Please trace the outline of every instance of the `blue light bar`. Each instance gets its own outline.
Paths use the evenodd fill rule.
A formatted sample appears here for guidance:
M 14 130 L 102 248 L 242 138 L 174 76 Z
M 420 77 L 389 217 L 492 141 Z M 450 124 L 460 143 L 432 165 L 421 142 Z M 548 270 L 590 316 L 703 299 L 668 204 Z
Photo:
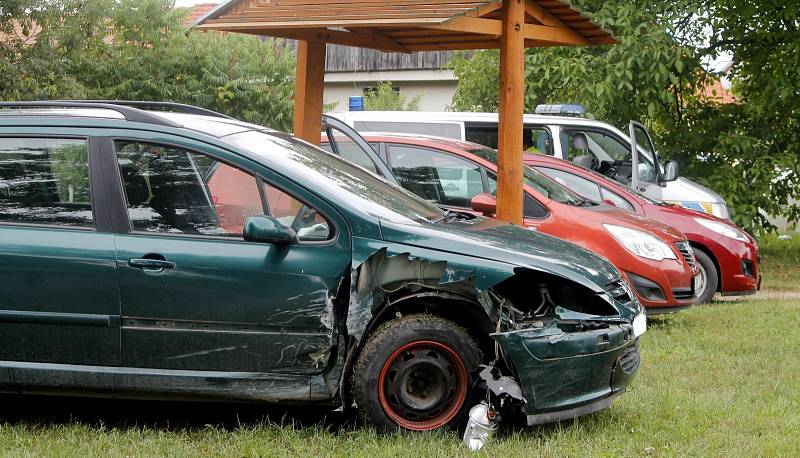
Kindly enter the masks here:
M 584 116 L 586 112 L 585 108 L 579 104 L 562 104 L 558 105 L 544 104 L 540 104 L 535 109 L 535 114 L 554 115 L 563 115 Z

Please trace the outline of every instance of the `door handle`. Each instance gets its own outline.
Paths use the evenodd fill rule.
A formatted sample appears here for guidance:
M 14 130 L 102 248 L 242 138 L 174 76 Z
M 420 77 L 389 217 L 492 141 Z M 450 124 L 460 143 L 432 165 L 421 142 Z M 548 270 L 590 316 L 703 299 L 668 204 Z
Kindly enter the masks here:
M 138 258 L 133 258 L 128 261 L 129 266 L 136 268 L 149 269 L 170 269 L 174 268 L 176 264 L 174 262 L 165 260 L 158 259 Z

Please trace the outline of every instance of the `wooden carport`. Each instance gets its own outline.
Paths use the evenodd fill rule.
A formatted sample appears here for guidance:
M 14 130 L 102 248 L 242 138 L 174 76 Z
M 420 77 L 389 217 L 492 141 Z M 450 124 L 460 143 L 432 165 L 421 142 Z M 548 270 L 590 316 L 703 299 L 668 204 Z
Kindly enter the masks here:
M 319 145 L 323 100 L 323 84 L 326 43 L 377 49 L 388 52 L 501 48 L 499 103 L 497 217 L 518 224 L 522 222 L 522 174 L 524 91 L 524 47 L 612 44 L 616 42 L 612 36 L 567 4 L 559 0 L 228 0 L 197 21 L 195 28 L 294 39 L 298 39 L 294 125 L 294 135 Z

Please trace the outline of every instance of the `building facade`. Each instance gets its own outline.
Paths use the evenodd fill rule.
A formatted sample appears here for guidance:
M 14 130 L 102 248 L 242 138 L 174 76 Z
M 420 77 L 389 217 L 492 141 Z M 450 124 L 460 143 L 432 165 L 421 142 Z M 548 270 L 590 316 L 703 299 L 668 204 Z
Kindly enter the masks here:
M 420 111 L 448 111 L 452 104 L 452 99 L 455 92 L 457 80 L 452 70 L 447 67 L 453 52 L 447 51 L 421 52 L 408 54 L 398 53 L 386 53 L 375 50 L 334 45 L 328 45 L 327 50 L 324 83 L 324 101 L 335 111 L 348 111 L 349 97 L 363 95 L 365 91 L 375 88 L 379 82 L 387 81 L 392 83 L 392 87 L 402 95 L 411 98 L 421 94 Z

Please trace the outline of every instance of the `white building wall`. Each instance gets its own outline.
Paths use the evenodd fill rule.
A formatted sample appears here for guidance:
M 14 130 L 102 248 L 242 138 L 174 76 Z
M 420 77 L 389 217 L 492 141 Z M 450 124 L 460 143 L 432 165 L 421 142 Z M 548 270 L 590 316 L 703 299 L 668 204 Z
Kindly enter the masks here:
M 349 96 L 363 95 L 363 89 L 376 87 L 378 82 L 385 81 L 390 81 L 394 87 L 399 89 L 400 94 L 410 99 L 417 95 L 421 95 L 420 106 L 420 111 L 447 111 L 451 106 L 457 81 L 451 70 L 412 70 L 406 71 L 368 72 L 325 73 L 324 98 L 326 104 L 337 103 L 333 111 L 348 111 Z

